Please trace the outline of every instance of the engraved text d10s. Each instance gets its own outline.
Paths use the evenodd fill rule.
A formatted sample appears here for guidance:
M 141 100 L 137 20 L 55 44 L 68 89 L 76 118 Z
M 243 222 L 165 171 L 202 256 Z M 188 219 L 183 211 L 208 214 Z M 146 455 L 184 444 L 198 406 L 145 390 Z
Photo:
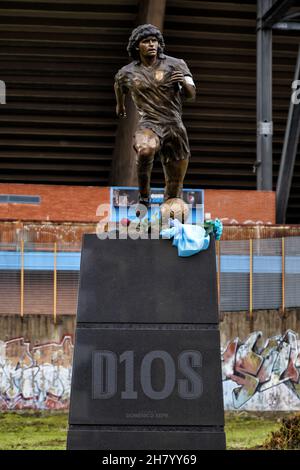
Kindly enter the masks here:
M 120 399 L 138 399 L 138 393 L 135 389 L 135 381 L 139 380 L 142 390 L 147 397 L 154 400 L 162 400 L 168 398 L 173 392 L 177 384 L 177 395 L 182 399 L 198 399 L 202 395 L 203 389 L 203 382 L 198 370 L 202 367 L 202 356 L 199 351 L 191 350 L 182 351 L 176 359 L 176 363 L 168 352 L 160 350 L 151 351 L 146 354 L 141 361 L 140 370 L 135 370 L 136 367 L 134 355 L 134 351 L 126 351 L 119 356 L 115 353 L 111 351 L 104 350 L 93 352 L 93 399 L 109 399 L 115 396 L 118 392 L 118 365 L 124 363 L 124 378 L 125 390 L 121 391 Z M 161 360 L 164 368 L 164 386 L 159 390 L 154 390 L 152 382 L 152 374 L 153 362 L 156 360 Z M 184 378 L 177 378 L 178 371 Z

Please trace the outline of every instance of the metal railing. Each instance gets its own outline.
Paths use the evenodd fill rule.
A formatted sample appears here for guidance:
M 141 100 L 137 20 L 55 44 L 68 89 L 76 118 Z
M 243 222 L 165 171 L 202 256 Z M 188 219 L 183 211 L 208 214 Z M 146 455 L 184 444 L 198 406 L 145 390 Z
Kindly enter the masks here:
M 216 247 L 218 297 L 221 312 L 232 311 L 247 311 L 251 320 L 254 310 L 277 309 L 283 314 L 287 308 L 300 306 L 300 236 L 283 238 L 224 241 L 217 242 Z M 80 244 L 42 243 L 30 243 L 22 241 L 18 243 L 0 244 L 0 315 L 18 314 L 22 317 L 29 314 L 52 314 L 56 324 L 58 315 L 76 315 L 80 262 Z

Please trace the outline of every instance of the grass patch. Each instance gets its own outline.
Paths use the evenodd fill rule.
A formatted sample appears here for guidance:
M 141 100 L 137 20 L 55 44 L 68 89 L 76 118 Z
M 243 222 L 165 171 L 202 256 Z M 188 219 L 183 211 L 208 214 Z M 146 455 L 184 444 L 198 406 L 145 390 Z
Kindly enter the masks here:
M 64 450 L 66 446 L 66 441 L 68 414 L 65 412 L 5 412 L 0 415 L 0 450 Z
M 44 412 L 3 412 L 0 416 L 0 450 L 64 450 L 66 447 L 66 442 L 68 422 L 68 412 L 60 412 L 46 411 Z M 274 442 L 270 440 L 273 433 L 278 432 L 283 422 L 282 418 L 287 417 L 287 413 L 269 413 L 225 412 L 225 427 L 227 443 L 227 448 L 233 450 L 254 449 L 273 448 Z
M 259 449 L 270 434 L 278 430 L 280 426 L 281 418 L 285 415 L 282 413 L 274 413 L 268 412 L 260 413 L 244 412 L 225 412 L 225 429 L 226 433 L 227 449 L 235 450 L 254 449 Z

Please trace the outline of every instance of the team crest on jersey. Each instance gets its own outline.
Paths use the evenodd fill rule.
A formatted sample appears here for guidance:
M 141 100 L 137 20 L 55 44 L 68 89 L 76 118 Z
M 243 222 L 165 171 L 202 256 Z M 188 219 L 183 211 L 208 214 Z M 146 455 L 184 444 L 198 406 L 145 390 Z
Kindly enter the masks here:
M 157 70 L 155 73 L 155 79 L 158 81 L 162 81 L 164 77 L 164 72 L 161 70 Z
M 140 87 L 142 82 L 141 81 L 138 77 L 134 77 L 133 80 L 134 84 L 136 87 Z

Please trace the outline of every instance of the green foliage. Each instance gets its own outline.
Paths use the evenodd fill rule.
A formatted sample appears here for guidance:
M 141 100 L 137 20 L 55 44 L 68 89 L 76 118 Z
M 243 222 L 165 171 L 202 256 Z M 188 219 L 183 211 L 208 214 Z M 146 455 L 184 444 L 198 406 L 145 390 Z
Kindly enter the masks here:
M 272 433 L 271 437 L 266 440 L 263 445 L 263 448 L 268 450 L 272 449 L 277 450 L 293 450 L 300 449 L 300 414 L 282 420 L 282 425 L 281 423 L 280 429 Z

